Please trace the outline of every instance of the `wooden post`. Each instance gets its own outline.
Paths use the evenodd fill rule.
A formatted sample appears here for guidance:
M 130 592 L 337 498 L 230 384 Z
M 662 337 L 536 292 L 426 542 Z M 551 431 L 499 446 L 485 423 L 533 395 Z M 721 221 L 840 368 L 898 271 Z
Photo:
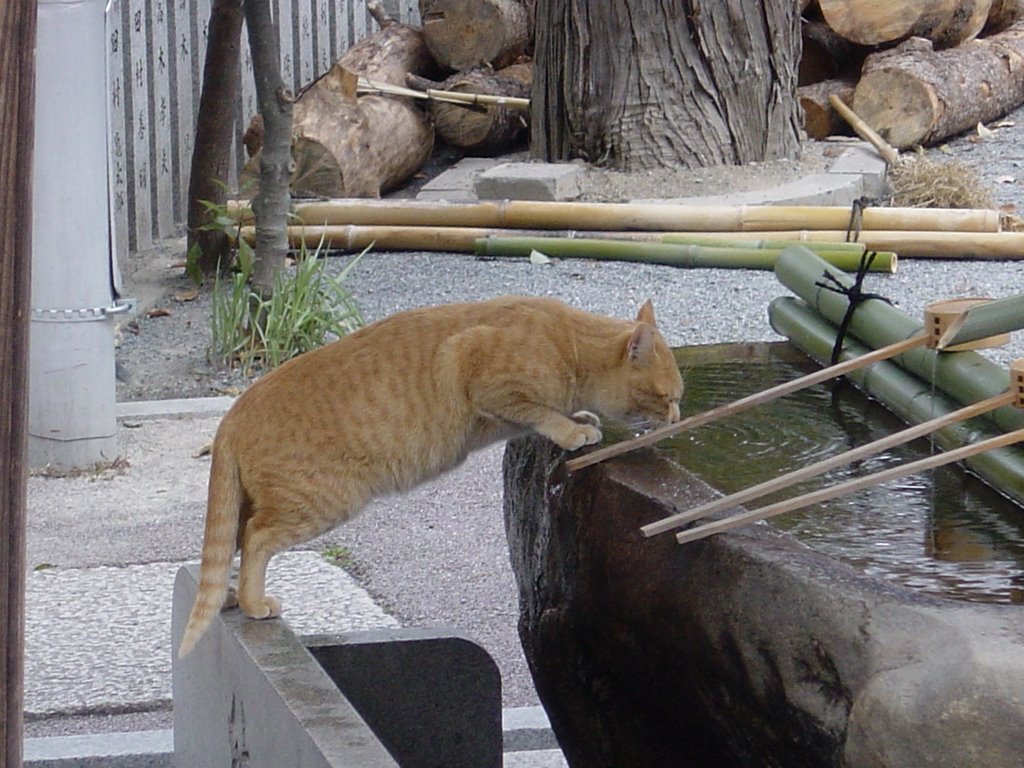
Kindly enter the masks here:
M 37 0 L 13 0 L 0 4 L 0 357 L 0 507 L 0 735 L 0 768 L 18 768 L 22 765 L 25 533 L 27 458 L 27 413 L 31 227 L 31 186 L 34 102 L 34 63 Z

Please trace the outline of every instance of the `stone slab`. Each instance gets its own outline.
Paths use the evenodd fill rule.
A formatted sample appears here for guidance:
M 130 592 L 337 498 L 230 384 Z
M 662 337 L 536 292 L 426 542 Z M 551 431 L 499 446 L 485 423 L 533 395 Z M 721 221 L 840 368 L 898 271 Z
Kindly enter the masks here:
M 508 199 L 542 201 L 562 201 L 573 200 L 581 194 L 580 179 L 582 172 L 580 166 L 572 163 L 503 163 L 481 173 L 476 180 L 475 191 L 478 199 Z
M 492 158 L 468 157 L 461 160 L 425 184 L 416 195 L 417 199 L 426 200 L 436 200 L 459 201 L 476 200 L 476 195 L 474 189 L 477 177 L 482 173 L 496 166 L 501 161 Z
M 175 764 L 180 768 L 220 768 L 231 764 L 253 768 L 279 768 L 292 765 L 304 768 L 330 768 L 353 765 L 363 768 L 399 768 L 363 718 L 282 620 L 253 621 L 234 609 L 221 612 L 188 656 L 173 662 Z M 198 566 L 179 568 L 175 581 L 172 616 L 172 647 L 178 647 L 197 588 Z

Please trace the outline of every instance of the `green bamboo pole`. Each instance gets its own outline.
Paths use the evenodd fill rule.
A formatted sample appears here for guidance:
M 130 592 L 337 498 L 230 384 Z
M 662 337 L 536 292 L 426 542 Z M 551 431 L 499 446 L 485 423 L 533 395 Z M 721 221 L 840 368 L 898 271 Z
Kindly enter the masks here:
M 975 352 L 938 352 L 920 347 L 893 358 L 897 364 L 943 391 L 959 403 L 968 404 L 988 398 L 1007 389 L 1009 382 L 1009 373 Z M 849 288 L 854 281 L 800 245 L 783 250 L 777 260 L 775 270 L 778 279 L 830 322 L 838 326 L 848 307 L 848 298 L 818 285 L 828 274 L 834 283 Z M 870 348 L 879 348 L 923 333 L 923 321 L 911 318 L 885 301 L 869 299 L 858 306 L 850 322 L 849 333 Z M 1024 427 L 1024 410 L 1006 406 L 986 416 L 1002 430 L 1007 432 Z
M 870 367 L 848 373 L 847 377 L 870 396 L 878 400 L 907 423 L 918 424 L 951 413 L 961 405 L 933 388 L 930 383 L 910 373 L 893 361 L 881 361 Z M 784 336 L 811 357 L 824 364 L 829 360 L 837 329 L 802 301 L 791 296 L 773 300 L 769 308 L 769 320 L 774 330 Z M 986 452 L 966 459 L 965 463 L 984 480 L 1019 503 L 1024 504 L 1024 451 L 1008 447 Z M 937 444 L 945 450 L 987 439 L 997 435 L 998 431 L 983 417 L 945 427 L 932 433 Z M 858 357 L 870 350 L 856 341 L 849 341 L 844 347 L 842 359 Z
M 486 237 L 476 241 L 476 254 L 482 256 L 511 256 L 526 257 L 535 251 L 554 257 L 567 258 L 581 258 L 649 263 L 691 268 L 760 269 L 772 270 L 780 250 L 737 247 L 711 247 L 694 245 L 574 238 L 570 239 L 515 237 Z M 855 271 L 860 263 L 860 253 L 848 250 L 822 252 L 817 255 L 840 269 Z M 896 268 L 897 259 L 894 253 L 879 253 L 872 266 L 872 270 L 893 273 Z
M 769 239 L 763 239 L 743 240 L 734 238 L 728 233 L 724 233 L 720 236 L 712 236 L 684 233 L 667 233 L 659 239 L 664 243 L 718 247 L 735 247 L 780 250 L 793 245 L 801 245 L 816 253 L 823 251 L 849 251 L 863 254 L 867 249 L 863 242 L 834 241 L 828 242 L 803 242 L 795 240 Z
M 953 321 L 940 339 L 937 346 L 941 349 L 998 335 L 1024 329 L 1024 295 L 1018 295 L 976 306 L 969 309 Z

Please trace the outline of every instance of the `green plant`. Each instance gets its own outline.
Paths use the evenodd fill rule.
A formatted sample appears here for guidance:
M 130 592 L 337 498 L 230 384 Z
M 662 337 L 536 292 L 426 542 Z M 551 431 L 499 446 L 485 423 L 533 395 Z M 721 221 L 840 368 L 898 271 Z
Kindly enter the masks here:
M 344 568 L 351 563 L 352 557 L 351 551 L 346 546 L 332 546 L 323 550 L 321 554 L 325 561 L 333 565 Z
M 231 214 L 226 204 L 217 203 L 206 200 L 199 200 L 200 205 L 205 209 L 206 222 L 198 227 L 199 231 L 221 233 L 229 244 L 233 244 L 236 252 L 234 263 L 239 270 L 251 274 L 254 253 L 251 245 L 240 236 L 243 216 Z M 198 238 L 190 248 L 186 256 L 185 272 L 197 286 L 203 283 L 203 272 L 201 266 L 202 246 Z M 227 190 L 227 186 L 218 179 L 215 183 Z
M 362 316 L 344 281 L 366 251 L 359 254 L 335 278 L 326 273 L 326 260 L 319 256 L 320 248 L 310 253 L 302 246 L 294 270 L 285 270 L 277 277 L 273 293 L 265 298 L 249 286 L 252 269 L 251 258 L 237 260 L 235 270 L 224 278 L 215 276 L 211 322 L 211 354 L 215 361 L 230 367 L 239 366 L 248 376 L 257 365 L 270 369 L 304 352 L 314 349 L 363 325 Z

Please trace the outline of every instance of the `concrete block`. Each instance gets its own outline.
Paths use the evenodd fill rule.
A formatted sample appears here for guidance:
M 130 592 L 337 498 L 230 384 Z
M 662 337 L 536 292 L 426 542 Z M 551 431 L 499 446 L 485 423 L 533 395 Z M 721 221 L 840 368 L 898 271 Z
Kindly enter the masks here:
M 873 197 L 879 197 L 887 194 L 887 165 L 885 161 L 876 150 L 866 143 L 857 143 L 845 149 L 835 160 L 829 168 L 829 172 L 836 175 L 851 174 L 860 176 L 864 194 Z
M 403 768 L 499 768 L 502 764 L 502 721 L 500 673 L 494 661 L 482 647 L 467 637 L 444 630 L 405 628 L 302 638 L 305 645 Z
M 573 200 L 581 194 L 580 180 L 582 171 L 578 165 L 567 163 L 505 163 L 481 173 L 476 182 L 476 194 L 479 199 L 508 199 L 542 201 Z
M 207 634 L 185 659 L 177 659 L 176 653 L 196 591 L 198 567 L 188 566 L 179 569 L 175 583 L 172 617 L 175 764 L 181 768 L 218 768 L 228 765 L 244 765 L 250 768 L 279 768 L 284 765 L 311 768 L 357 765 L 361 768 L 399 768 L 394 760 L 353 706 L 282 620 L 251 621 L 236 609 L 220 613 Z
M 475 186 L 478 177 L 484 172 L 494 167 L 499 161 L 493 158 L 468 157 L 461 160 L 425 184 L 416 195 L 416 199 L 427 200 L 466 201 L 476 199 Z
M 219 613 L 208 633 L 185 659 L 173 660 L 175 764 L 181 768 L 210 768 L 243 763 L 250 768 L 357 766 L 361 768 L 500 768 L 502 761 L 502 721 L 500 675 L 496 665 L 484 649 L 467 637 L 438 630 L 385 629 L 298 638 L 282 620 L 251 621 L 235 609 Z M 177 649 L 196 591 L 198 567 L 190 564 L 177 571 L 172 612 L 172 648 Z

